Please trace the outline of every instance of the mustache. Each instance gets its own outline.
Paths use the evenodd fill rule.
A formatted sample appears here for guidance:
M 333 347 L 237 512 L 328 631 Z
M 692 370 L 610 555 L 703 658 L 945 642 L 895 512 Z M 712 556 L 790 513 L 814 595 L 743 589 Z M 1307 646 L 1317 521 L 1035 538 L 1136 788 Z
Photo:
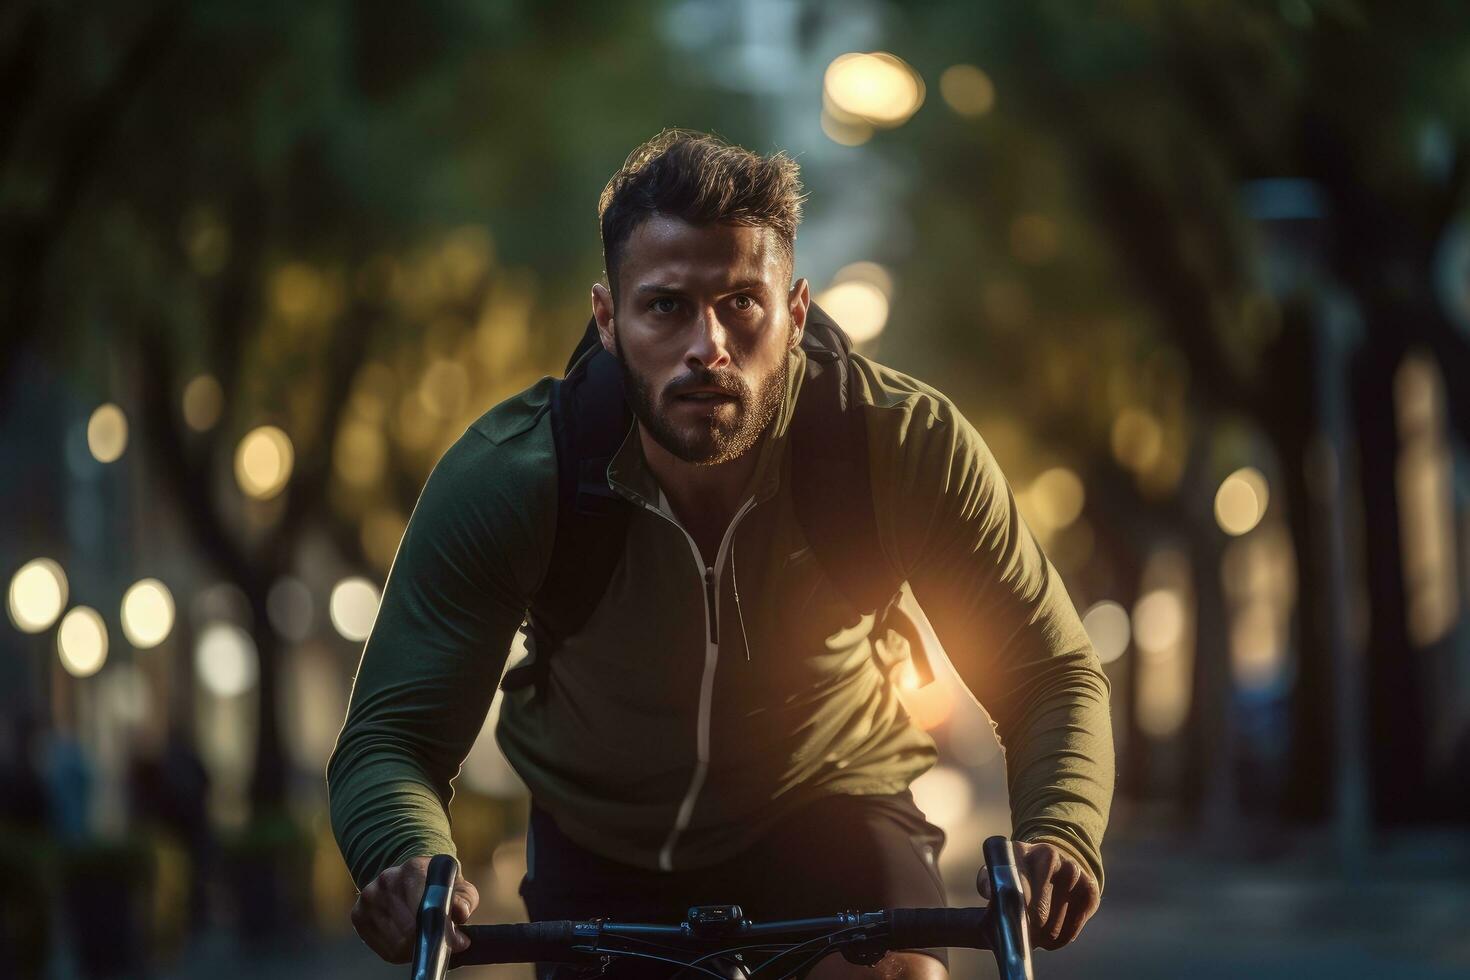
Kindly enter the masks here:
M 732 373 L 719 373 L 704 369 L 698 369 L 690 372 L 668 383 L 664 390 L 665 397 L 676 397 L 700 389 L 717 389 L 723 394 L 740 399 L 746 398 L 747 388 L 742 378 Z

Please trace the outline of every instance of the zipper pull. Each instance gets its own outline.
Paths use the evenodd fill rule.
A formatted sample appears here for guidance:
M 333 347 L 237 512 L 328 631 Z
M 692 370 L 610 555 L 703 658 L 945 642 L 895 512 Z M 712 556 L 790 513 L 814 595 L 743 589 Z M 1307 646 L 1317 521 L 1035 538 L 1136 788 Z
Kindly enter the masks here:
M 706 592 L 707 606 L 709 612 L 710 634 L 710 642 L 717 644 L 719 639 L 718 620 L 718 600 L 715 588 L 715 577 L 713 567 L 706 566 L 704 580 Z

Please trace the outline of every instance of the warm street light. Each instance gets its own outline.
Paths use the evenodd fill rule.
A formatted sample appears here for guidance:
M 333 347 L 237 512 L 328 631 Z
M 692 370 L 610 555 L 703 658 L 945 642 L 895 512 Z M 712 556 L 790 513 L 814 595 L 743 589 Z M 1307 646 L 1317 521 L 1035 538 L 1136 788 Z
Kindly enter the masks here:
M 200 633 L 195 650 L 195 666 L 200 681 L 209 692 L 220 698 L 231 698 L 245 693 L 256 683 L 258 672 L 258 656 L 253 639 L 241 628 L 230 623 L 216 622 L 205 627 Z
M 1131 631 L 1128 613 L 1119 603 L 1109 600 L 1102 600 L 1090 606 L 1082 618 L 1082 624 L 1092 643 L 1099 660 L 1105 664 L 1119 659 L 1126 651 L 1130 641 Z
M 131 586 L 124 595 L 121 611 L 123 633 L 130 643 L 138 649 L 147 649 L 156 646 L 167 638 L 173 627 L 175 616 L 175 606 L 171 593 L 163 583 L 155 579 L 143 579 Z
M 241 441 L 235 454 L 235 474 L 239 485 L 244 493 L 252 498 L 264 500 L 276 496 L 284 488 L 290 477 L 294 462 L 294 451 L 288 435 L 278 427 L 266 425 L 252 430 Z
M 334 587 L 329 602 L 329 614 L 334 627 L 343 638 L 355 642 L 365 641 L 370 634 L 378 611 L 379 595 L 377 588 L 365 578 L 352 577 L 343 580 Z
M 1218 524 L 1227 533 L 1234 536 L 1243 535 L 1257 526 L 1265 513 L 1269 497 L 1268 485 L 1260 471 L 1252 467 L 1243 467 L 1230 474 L 1221 484 L 1215 497 L 1215 512 Z
M 38 558 L 24 564 L 11 579 L 8 597 L 8 609 L 11 620 L 18 629 L 28 633 L 38 633 L 50 628 L 64 610 L 68 594 L 68 583 L 64 572 L 58 563 L 48 558 Z
M 945 102 L 959 115 L 969 117 L 978 117 L 990 112 L 994 106 L 995 92 L 993 83 L 987 74 L 977 66 L 966 64 L 956 64 L 945 70 L 940 77 L 940 92 Z
M 57 648 L 63 668 L 73 676 L 80 678 L 94 675 L 105 662 L 108 651 L 108 638 L 105 622 L 96 610 L 85 606 L 78 606 L 69 611 L 62 620 L 57 635 Z
M 832 107 L 839 112 L 876 126 L 893 127 L 903 124 L 920 108 L 924 99 L 924 85 L 917 73 L 899 57 L 883 52 L 844 54 L 833 60 L 825 72 L 824 91 Z
M 867 342 L 878 336 L 884 328 L 889 314 L 889 301 L 881 288 L 873 282 L 851 280 L 835 284 L 816 297 L 816 303 L 840 325 L 855 344 Z
M 90 452 L 99 462 L 110 463 L 120 458 L 126 448 L 128 437 L 128 423 L 125 415 L 116 404 L 107 403 L 98 407 L 90 416 L 87 426 L 87 441 Z
M 192 379 L 186 386 L 183 393 L 182 404 L 183 414 L 186 424 L 195 431 L 201 432 L 209 430 L 218 422 L 223 408 L 223 392 L 219 383 L 211 374 L 201 374 Z

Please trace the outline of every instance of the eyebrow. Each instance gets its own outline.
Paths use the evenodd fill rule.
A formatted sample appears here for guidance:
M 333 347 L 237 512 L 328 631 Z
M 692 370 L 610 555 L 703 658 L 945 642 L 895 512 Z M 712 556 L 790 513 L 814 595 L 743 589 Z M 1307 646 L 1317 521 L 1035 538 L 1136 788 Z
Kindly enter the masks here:
M 657 283 L 645 283 L 639 285 L 634 292 L 638 294 L 657 293 L 681 294 L 685 292 L 684 288 L 677 285 Z M 765 288 L 765 283 L 758 279 L 749 279 L 720 288 L 720 292 L 734 292 Z

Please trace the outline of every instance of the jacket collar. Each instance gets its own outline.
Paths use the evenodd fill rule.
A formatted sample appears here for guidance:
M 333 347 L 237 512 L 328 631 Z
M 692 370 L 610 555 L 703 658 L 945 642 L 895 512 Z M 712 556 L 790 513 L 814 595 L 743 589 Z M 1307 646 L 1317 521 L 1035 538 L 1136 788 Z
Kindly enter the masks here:
M 788 380 L 786 393 L 774 419 L 755 448 L 759 455 L 745 496 L 752 496 L 758 504 L 774 495 L 779 486 L 781 469 L 780 462 L 784 457 L 791 422 L 806 369 L 806 356 L 799 345 L 788 354 Z M 661 508 L 662 494 L 656 479 L 646 460 L 638 434 L 638 424 L 635 418 L 607 469 L 607 484 L 616 492 L 633 502 L 656 510 Z

